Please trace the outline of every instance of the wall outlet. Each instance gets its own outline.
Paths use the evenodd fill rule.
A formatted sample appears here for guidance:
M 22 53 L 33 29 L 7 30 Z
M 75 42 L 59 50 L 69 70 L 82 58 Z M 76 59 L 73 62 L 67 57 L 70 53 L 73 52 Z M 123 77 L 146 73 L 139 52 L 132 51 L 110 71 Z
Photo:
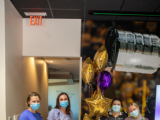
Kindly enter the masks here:
M 9 115 L 8 120 L 12 120 L 12 116 L 11 118 Z
M 14 115 L 14 119 L 12 120 L 18 120 L 19 116 L 20 115 Z

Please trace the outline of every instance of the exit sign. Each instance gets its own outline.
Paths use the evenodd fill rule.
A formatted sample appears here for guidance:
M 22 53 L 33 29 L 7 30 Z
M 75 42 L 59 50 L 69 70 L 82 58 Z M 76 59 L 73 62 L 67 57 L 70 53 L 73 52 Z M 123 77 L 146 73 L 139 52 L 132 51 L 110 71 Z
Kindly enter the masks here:
M 42 25 L 42 16 L 30 16 L 30 25 Z

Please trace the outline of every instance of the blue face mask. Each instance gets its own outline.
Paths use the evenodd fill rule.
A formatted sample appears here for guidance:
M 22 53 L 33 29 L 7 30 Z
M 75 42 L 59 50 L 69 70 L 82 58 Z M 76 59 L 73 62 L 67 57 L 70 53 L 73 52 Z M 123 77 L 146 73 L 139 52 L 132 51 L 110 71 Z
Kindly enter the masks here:
M 129 114 L 133 117 L 137 117 L 139 113 L 139 111 L 137 110 L 134 111 Z
M 112 106 L 112 110 L 116 113 L 120 112 L 121 107 L 122 106 L 114 105 Z
M 68 105 L 68 101 L 62 101 L 61 100 L 60 105 L 62 108 L 66 108 Z
M 31 103 L 31 108 L 34 110 L 38 110 L 40 106 L 40 103 Z

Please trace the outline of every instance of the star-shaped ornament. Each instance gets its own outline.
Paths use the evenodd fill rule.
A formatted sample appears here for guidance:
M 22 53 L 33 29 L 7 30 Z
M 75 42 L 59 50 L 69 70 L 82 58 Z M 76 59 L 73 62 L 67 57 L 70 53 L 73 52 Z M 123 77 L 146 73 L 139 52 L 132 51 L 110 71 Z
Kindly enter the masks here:
M 112 100 L 113 99 L 105 98 L 104 96 L 101 92 L 100 88 L 98 86 L 97 93 L 94 97 L 93 97 L 85 99 L 85 100 L 89 107 L 89 115 L 90 117 L 99 116 L 106 116 L 107 118 L 108 114 L 108 111 L 110 104 Z

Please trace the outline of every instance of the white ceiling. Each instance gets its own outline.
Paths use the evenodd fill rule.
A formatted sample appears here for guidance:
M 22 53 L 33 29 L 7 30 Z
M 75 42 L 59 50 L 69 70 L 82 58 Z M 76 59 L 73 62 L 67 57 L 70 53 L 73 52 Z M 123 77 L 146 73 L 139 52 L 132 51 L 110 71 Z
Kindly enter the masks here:
M 47 63 L 48 64 L 48 68 L 50 68 L 54 69 L 49 72 L 52 74 L 55 72 L 57 74 L 62 74 L 60 73 L 65 74 L 70 72 L 73 76 L 73 78 L 76 82 L 76 80 L 79 80 L 79 66 L 80 62 L 79 58 L 66 58 L 68 59 L 64 58 L 44 58 L 44 59 Z M 54 62 L 51 62 L 52 61 Z

